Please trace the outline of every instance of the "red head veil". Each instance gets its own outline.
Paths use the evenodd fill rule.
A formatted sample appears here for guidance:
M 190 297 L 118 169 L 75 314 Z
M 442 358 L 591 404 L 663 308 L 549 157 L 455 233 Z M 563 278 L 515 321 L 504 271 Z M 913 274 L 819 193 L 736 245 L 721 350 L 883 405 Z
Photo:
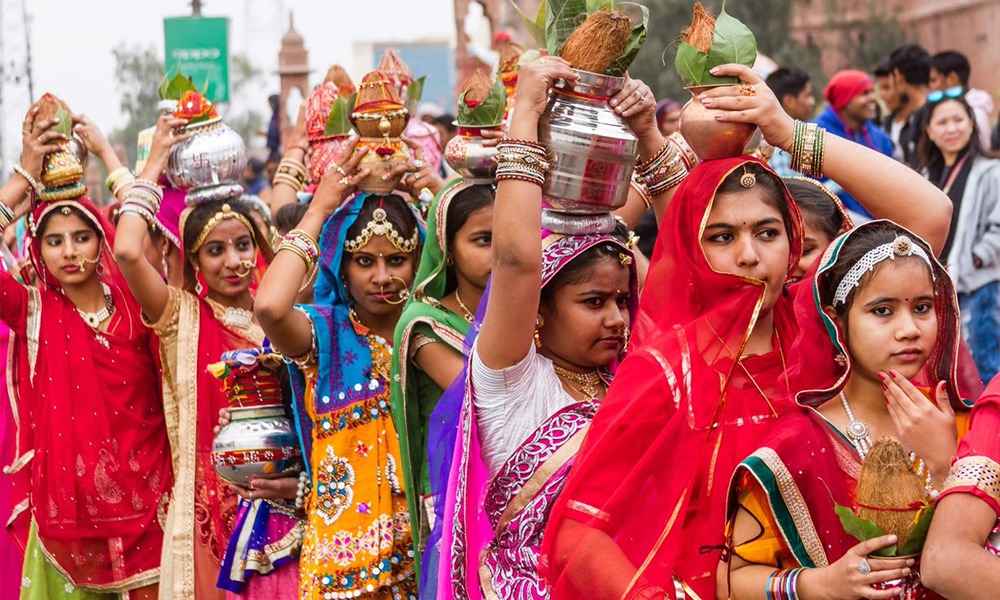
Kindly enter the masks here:
M 753 451 L 776 417 L 788 407 L 773 402 L 773 391 L 795 333 L 792 303 L 784 292 L 774 305 L 775 351 L 737 361 L 757 320 L 768 315 L 761 281 L 715 271 L 710 267 L 700 241 L 719 186 L 729 174 L 749 163 L 764 164 L 747 157 L 700 163 L 681 185 L 667 210 L 640 305 L 638 328 L 640 346 L 622 363 L 577 457 L 569 481 L 553 511 L 544 539 L 540 568 L 552 584 L 554 598 L 623 597 L 651 585 L 673 591 L 675 574 L 703 598 L 713 598 L 716 572 L 724 537 L 726 490 L 735 465 Z M 801 253 L 802 227 L 798 209 L 790 195 L 784 190 L 790 242 L 788 273 L 792 273 Z

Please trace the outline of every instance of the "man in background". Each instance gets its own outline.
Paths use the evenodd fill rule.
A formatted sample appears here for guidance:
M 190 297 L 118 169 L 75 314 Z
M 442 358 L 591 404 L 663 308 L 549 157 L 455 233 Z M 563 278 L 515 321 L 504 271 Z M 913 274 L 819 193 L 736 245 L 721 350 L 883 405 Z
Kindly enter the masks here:
M 905 162 L 914 168 L 920 167 L 917 163 L 916 142 L 920 136 L 920 122 L 923 115 L 920 111 L 924 107 L 929 89 L 929 82 L 931 57 L 925 49 L 915 44 L 909 44 L 900 47 L 893 51 L 889 59 L 889 65 L 893 80 L 893 89 L 900 103 L 895 120 L 904 121 L 899 136 L 899 141 Z
M 773 91 L 786 113 L 794 119 L 805 121 L 809 120 L 814 114 L 816 101 L 810 75 L 802 69 L 795 67 L 780 67 L 770 74 L 765 81 L 769 88 Z M 791 168 L 789 152 L 779 149 L 775 149 L 768 162 L 778 175 L 782 177 L 798 176 Z

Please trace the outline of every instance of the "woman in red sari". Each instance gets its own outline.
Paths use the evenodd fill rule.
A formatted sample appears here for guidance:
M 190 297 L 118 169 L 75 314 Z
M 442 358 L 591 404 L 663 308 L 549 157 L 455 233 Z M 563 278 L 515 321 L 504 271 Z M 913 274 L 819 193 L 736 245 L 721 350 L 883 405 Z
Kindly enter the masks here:
M 233 490 L 218 478 L 210 459 L 214 430 L 220 409 L 228 407 L 226 395 L 206 368 L 228 351 L 261 346 L 265 335 L 252 316 L 253 300 L 250 288 L 259 254 L 267 261 L 274 255 L 264 236 L 253 223 L 248 207 L 240 199 L 204 201 L 182 214 L 181 238 L 184 261 L 184 289 L 169 286 L 142 253 L 149 226 L 127 192 L 121 209 L 114 255 L 148 322 L 159 337 L 163 367 L 164 409 L 174 464 L 176 482 L 166 523 L 162 557 L 161 597 L 179 600 L 225 598 L 225 592 L 216 587 L 219 571 L 236 516 L 237 500 Z M 171 145 L 187 135 L 171 135 L 171 129 L 184 124 L 185 120 L 160 117 L 152 148 L 140 179 L 156 181 L 165 166 Z M 294 486 L 285 495 L 294 498 Z
M 124 597 L 149 599 L 156 596 L 163 533 L 161 523 L 172 484 L 170 459 L 160 395 L 154 336 L 142 323 L 140 311 L 112 258 L 113 229 L 85 195 L 64 200 L 38 201 L 30 208 L 28 254 L 38 286 L 23 285 L 10 273 L 0 270 L 0 316 L 15 338 L 7 365 L 14 395 L 13 407 L 17 428 L 15 461 L 3 470 L 11 479 L 16 505 L 4 521 L 27 549 L 20 598 Z M 44 155 L 59 150 L 66 137 L 50 129 L 53 119 L 34 123 L 37 106 L 26 116 L 22 161 L 15 176 L 1 188 L 0 229 L 9 224 L 11 213 L 5 199 L 18 200 L 29 195 L 29 185 L 41 178 Z M 88 134 L 90 126 L 80 117 L 79 125 Z
M 568 483 L 553 511 L 543 542 L 543 564 L 555 598 L 650 598 L 688 590 L 703 598 L 714 597 L 716 569 L 724 542 L 726 490 L 734 467 L 754 449 L 789 403 L 775 402 L 773 392 L 793 357 L 788 353 L 797 329 L 791 301 L 800 285 L 785 286 L 798 264 L 803 230 L 797 206 L 772 170 L 753 158 L 742 157 L 702 163 L 691 172 L 669 205 L 652 260 L 639 311 L 639 347 L 623 362 L 581 449 Z M 824 172 L 864 202 L 875 215 L 899 214 L 903 198 L 908 201 L 909 224 L 940 247 L 950 209 L 947 199 L 908 168 L 841 138 L 827 136 L 825 142 Z M 740 77 L 745 86 L 723 86 L 705 94 L 702 102 L 725 111 L 720 120 L 757 123 L 768 143 L 783 149 L 792 147 L 794 126 L 760 78 L 748 68 L 726 64 L 713 72 Z

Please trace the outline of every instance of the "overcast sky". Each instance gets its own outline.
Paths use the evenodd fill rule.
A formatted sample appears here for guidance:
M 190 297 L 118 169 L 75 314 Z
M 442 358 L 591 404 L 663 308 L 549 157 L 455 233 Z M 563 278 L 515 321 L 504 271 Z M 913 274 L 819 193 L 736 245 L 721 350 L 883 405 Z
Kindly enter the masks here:
M 0 0 L 3 12 L 2 32 L 6 70 L 10 71 L 10 62 L 23 63 L 22 1 L 27 2 L 30 24 L 35 97 L 49 91 L 63 98 L 73 110 L 87 113 L 107 132 L 124 124 L 115 84 L 113 48 L 152 46 L 163 59 L 163 17 L 190 15 L 189 0 Z M 414 41 L 420 39 L 454 39 L 453 0 L 203 0 L 203 16 L 229 16 L 231 53 L 245 54 L 272 78 L 261 94 L 259 112 L 266 112 L 266 95 L 278 89 L 276 70 L 280 39 L 288 27 L 288 12 L 293 11 L 296 30 L 303 36 L 317 78 L 330 63 L 344 63 L 357 79 L 362 75 L 352 63 L 355 42 Z M 30 102 L 25 87 L 5 82 L 3 90 L 3 144 L 11 161 L 19 150 L 21 118 Z

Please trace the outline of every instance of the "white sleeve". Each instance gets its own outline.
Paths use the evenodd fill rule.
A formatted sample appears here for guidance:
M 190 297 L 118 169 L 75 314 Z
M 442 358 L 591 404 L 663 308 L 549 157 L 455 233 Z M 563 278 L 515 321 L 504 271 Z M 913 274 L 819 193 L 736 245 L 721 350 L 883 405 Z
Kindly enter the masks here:
M 495 410 L 501 412 L 512 407 L 513 403 L 530 400 L 533 395 L 529 392 L 535 383 L 534 371 L 537 364 L 535 348 L 531 346 L 527 354 L 518 362 L 508 367 L 498 370 L 491 369 L 484 364 L 478 354 L 478 346 L 474 344 L 471 352 L 470 373 L 474 404 L 480 417 L 483 411 L 491 412 Z

